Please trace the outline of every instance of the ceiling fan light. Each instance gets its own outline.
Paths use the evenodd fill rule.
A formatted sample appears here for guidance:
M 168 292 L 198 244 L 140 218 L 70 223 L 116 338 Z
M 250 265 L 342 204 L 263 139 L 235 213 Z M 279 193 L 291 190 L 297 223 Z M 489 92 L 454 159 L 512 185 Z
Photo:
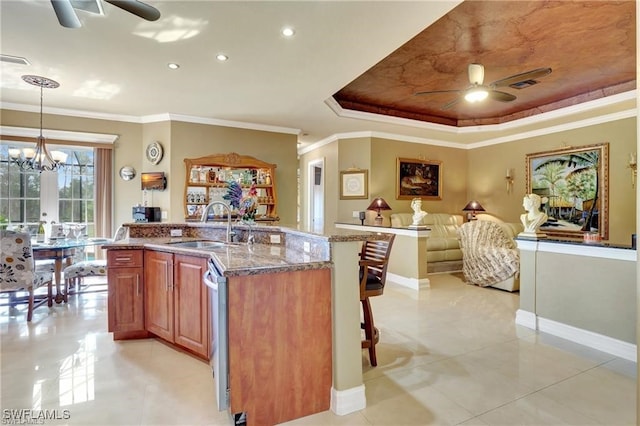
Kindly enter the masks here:
M 474 88 L 470 90 L 464 95 L 465 100 L 471 103 L 479 102 L 485 100 L 488 96 L 488 92 L 486 89 L 482 88 Z

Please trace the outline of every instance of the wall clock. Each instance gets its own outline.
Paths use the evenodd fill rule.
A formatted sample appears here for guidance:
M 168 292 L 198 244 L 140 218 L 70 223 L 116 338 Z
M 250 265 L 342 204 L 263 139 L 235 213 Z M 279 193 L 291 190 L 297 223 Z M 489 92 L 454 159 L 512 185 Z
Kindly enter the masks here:
M 161 161 L 163 154 L 163 150 L 161 144 L 158 142 L 153 142 L 148 145 L 146 149 L 146 156 L 149 162 L 156 165 Z

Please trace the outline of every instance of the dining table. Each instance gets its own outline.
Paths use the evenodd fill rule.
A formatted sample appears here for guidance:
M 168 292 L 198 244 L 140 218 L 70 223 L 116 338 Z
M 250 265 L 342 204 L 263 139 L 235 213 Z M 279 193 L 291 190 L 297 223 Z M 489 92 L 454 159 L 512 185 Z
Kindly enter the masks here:
M 56 303 L 61 303 L 64 299 L 64 295 L 61 289 L 61 280 L 63 267 L 72 264 L 77 250 L 84 247 L 97 246 L 110 242 L 112 240 L 105 238 L 60 238 L 52 239 L 43 243 L 36 242 L 32 243 L 32 247 L 34 260 L 54 260 L 54 273 L 56 289 L 55 299 Z

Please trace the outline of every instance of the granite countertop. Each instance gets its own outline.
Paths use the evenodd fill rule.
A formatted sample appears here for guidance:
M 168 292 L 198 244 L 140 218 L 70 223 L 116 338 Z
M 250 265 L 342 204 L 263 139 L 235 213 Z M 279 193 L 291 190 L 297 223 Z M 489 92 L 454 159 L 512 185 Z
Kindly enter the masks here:
M 257 224 L 251 227 L 256 232 L 280 232 L 291 235 L 317 239 L 329 242 L 338 242 L 359 241 L 381 239 L 389 238 L 372 230 L 349 230 L 331 227 L 324 232 L 318 233 L 298 226 L 272 225 Z M 226 229 L 226 222 L 214 221 L 204 222 L 173 223 L 165 222 L 150 222 L 148 223 L 140 222 L 122 224 L 125 226 L 158 230 L 161 234 L 170 229 L 203 228 Z M 249 229 L 248 225 L 243 224 L 233 223 L 233 229 Z
M 107 249 L 150 249 L 177 254 L 183 254 L 193 256 L 210 258 L 224 276 L 236 276 L 318 269 L 331 268 L 331 261 L 297 250 L 288 249 L 284 246 L 278 245 L 235 243 L 224 244 L 218 247 L 196 248 L 179 246 L 174 243 L 203 240 L 200 238 L 179 238 L 157 237 L 155 238 L 132 238 L 110 243 L 102 246 Z

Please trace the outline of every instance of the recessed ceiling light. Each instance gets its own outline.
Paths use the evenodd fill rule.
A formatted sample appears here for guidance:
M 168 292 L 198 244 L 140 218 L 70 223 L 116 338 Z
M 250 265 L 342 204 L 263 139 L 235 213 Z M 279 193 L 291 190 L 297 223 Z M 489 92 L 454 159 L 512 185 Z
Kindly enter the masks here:
M 180 65 L 176 63 L 170 63 L 166 66 L 169 66 L 167 67 L 173 70 L 177 70 L 176 69 L 180 68 Z
M 222 53 L 220 53 L 216 55 L 216 59 L 222 62 L 227 61 L 229 59 L 228 56 Z
M 291 27 L 285 27 L 281 30 L 281 34 L 286 37 L 291 37 L 295 34 L 295 30 Z

